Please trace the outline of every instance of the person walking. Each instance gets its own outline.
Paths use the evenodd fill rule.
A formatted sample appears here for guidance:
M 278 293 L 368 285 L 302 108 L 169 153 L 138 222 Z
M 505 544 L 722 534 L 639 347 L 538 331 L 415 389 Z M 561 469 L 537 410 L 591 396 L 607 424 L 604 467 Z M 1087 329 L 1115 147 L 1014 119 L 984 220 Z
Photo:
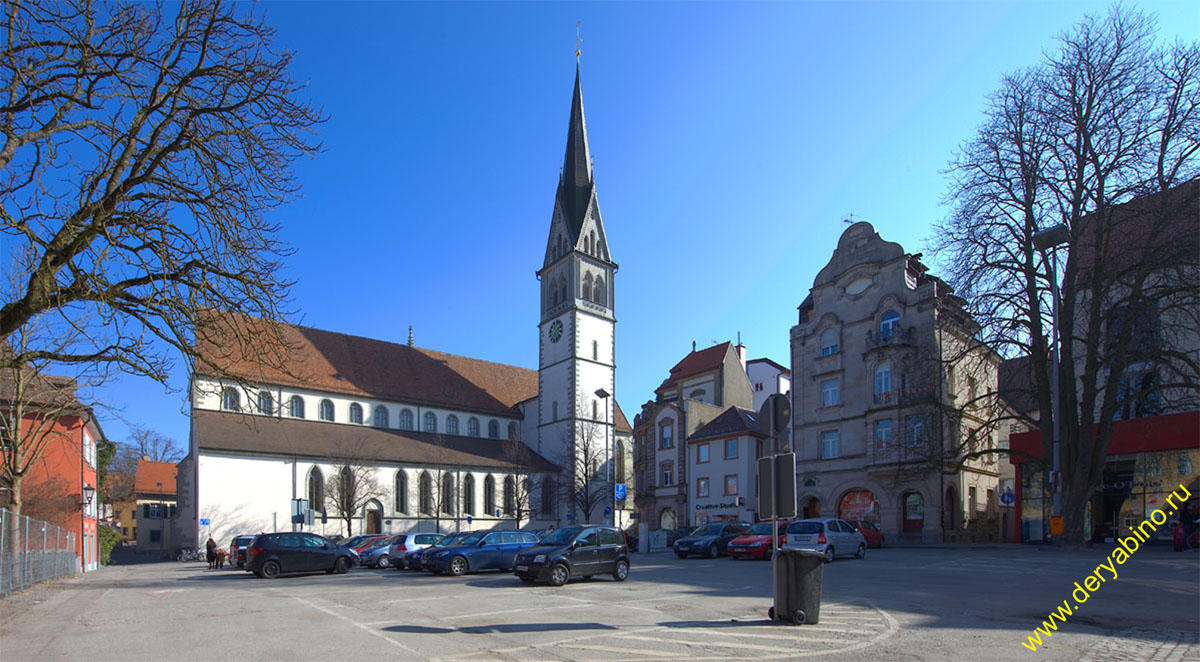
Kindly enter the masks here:
M 216 556 L 215 551 L 217 544 L 211 536 L 206 543 L 206 556 L 209 568 L 211 569 L 215 567 Z

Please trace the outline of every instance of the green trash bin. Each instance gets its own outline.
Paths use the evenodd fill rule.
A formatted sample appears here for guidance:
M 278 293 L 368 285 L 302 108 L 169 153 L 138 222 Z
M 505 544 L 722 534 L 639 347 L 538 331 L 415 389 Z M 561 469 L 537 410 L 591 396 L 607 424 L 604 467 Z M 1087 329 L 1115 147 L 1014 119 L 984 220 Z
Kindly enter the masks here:
M 785 548 L 779 550 L 774 559 L 774 605 L 769 610 L 769 617 L 773 620 L 790 622 L 796 625 L 818 623 L 819 617 L 825 555 L 817 551 Z

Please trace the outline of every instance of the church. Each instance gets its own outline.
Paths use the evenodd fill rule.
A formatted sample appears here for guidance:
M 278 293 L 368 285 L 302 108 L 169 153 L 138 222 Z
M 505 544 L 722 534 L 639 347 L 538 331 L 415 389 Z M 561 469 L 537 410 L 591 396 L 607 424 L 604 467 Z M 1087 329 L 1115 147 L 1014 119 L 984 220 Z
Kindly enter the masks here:
M 626 468 L 632 466 L 632 429 L 615 400 L 615 272 L 595 190 L 579 72 L 577 67 L 563 164 L 539 277 L 539 366 L 534 370 L 439 352 L 406 344 L 293 325 L 274 326 L 253 318 L 222 315 L 222 325 L 234 331 L 204 351 L 212 370 L 197 366 L 190 381 L 191 426 L 188 456 L 179 464 L 177 524 L 182 542 L 199 546 L 210 537 L 223 545 L 236 535 L 303 529 L 326 535 L 525 528 L 535 529 L 579 523 L 627 525 L 635 495 L 626 485 Z M 284 360 L 264 360 L 254 343 L 268 328 L 283 339 Z

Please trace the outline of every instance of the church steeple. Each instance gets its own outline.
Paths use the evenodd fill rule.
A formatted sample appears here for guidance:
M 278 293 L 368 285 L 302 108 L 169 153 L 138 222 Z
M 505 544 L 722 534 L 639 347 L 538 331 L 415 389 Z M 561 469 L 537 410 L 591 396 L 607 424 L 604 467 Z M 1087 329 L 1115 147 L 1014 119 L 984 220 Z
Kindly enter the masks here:
M 571 107 L 566 149 L 559 186 L 559 199 L 565 219 L 572 232 L 572 240 L 577 239 L 587 212 L 587 208 L 592 196 L 594 186 L 582 96 L 580 73 L 578 63 Z

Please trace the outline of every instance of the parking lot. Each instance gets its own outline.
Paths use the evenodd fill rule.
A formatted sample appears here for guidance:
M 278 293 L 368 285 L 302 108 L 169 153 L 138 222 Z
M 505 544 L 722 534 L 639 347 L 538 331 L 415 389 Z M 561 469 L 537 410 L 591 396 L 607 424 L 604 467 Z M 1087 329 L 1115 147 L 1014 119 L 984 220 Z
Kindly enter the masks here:
M 1018 645 L 1102 553 L 1044 553 L 1030 548 L 1008 547 L 992 549 L 872 549 L 865 560 L 840 560 L 826 567 L 820 624 L 796 627 L 771 623 L 765 615 L 771 603 L 769 562 L 676 558 L 669 554 L 635 555 L 631 578 L 622 584 L 602 576 L 556 588 L 541 584 L 527 587 L 510 574 L 488 573 L 451 577 L 392 570 L 355 569 L 345 575 L 310 574 L 263 580 L 237 570 L 210 570 L 202 563 L 113 566 L 1 601 L 0 646 L 5 660 L 191 660 L 209 658 L 256 660 L 318 660 L 372 657 L 405 660 L 648 660 L 874 659 L 959 660 L 970 650 L 977 660 L 1028 660 L 1031 653 Z M 1120 581 L 1110 583 L 1036 655 L 1053 660 L 1186 659 L 1200 652 L 1197 642 L 1197 556 L 1155 552 L 1124 565 Z

